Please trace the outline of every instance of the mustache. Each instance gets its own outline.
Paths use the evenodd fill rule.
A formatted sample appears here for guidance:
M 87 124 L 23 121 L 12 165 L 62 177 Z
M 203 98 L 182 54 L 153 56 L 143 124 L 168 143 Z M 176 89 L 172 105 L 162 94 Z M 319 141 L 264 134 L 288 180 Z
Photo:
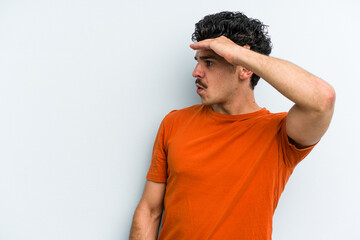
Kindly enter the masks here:
M 199 80 L 201 79 L 196 79 L 195 82 L 195 84 L 198 84 L 204 87 L 205 88 L 206 88 L 208 87 Z

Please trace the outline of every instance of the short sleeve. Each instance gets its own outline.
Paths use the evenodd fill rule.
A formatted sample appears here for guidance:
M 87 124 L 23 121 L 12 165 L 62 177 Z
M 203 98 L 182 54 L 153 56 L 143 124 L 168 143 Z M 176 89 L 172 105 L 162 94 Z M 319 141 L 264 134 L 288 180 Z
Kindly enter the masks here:
M 161 123 L 159 128 L 154 142 L 152 155 L 151 162 L 146 178 L 147 179 L 156 182 L 167 182 L 167 136 L 169 133 L 168 122 L 168 118 L 169 114 L 177 110 L 173 110 L 165 116 Z
M 281 156 L 284 164 L 291 169 L 292 169 L 302 160 L 308 155 L 317 144 L 317 143 L 314 144 L 310 146 L 303 148 L 297 148 L 294 144 L 290 143 L 289 138 L 286 131 L 286 121 L 287 113 L 285 113 L 282 117 L 280 121 L 279 139 L 280 145 L 280 151 L 282 152 Z

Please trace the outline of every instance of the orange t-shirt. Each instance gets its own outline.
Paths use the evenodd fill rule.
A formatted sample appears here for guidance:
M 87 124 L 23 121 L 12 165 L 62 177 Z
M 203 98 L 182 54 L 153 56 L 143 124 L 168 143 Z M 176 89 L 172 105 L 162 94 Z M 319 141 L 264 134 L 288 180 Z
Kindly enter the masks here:
M 173 110 L 165 116 L 160 125 L 154 144 L 151 164 L 146 179 L 156 182 L 166 182 L 166 187 L 164 199 L 164 211 L 159 240 L 195 239 L 230 240 L 236 239 L 247 240 L 270 240 L 272 232 L 272 219 L 280 196 L 294 168 L 313 148 L 317 144 L 300 150 L 290 143 L 286 133 L 285 122 L 287 113 L 271 113 L 265 108 L 255 112 L 241 115 L 227 115 L 214 112 L 211 107 L 202 104 L 198 104 L 179 110 Z

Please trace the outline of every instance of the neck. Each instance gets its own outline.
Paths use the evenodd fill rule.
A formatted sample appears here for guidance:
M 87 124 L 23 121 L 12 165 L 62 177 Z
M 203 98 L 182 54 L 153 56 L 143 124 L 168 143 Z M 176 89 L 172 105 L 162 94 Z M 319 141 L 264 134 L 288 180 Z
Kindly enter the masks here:
M 262 109 L 255 101 L 254 95 L 252 89 L 251 92 L 247 92 L 247 94 L 241 93 L 243 94 L 239 95 L 231 100 L 211 105 L 211 107 L 213 111 L 218 113 L 230 115 L 238 115 L 250 113 L 257 111 L 261 109 Z

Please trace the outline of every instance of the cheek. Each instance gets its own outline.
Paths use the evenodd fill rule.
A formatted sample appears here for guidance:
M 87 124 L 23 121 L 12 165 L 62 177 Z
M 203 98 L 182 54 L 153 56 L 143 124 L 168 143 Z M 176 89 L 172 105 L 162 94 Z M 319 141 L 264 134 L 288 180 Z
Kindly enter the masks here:
M 219 99 L 217 100 L 221 101 L 227 98 L 227 96 L 229 96 L 231 92 L 227 85 L 222 82 L 217 82 L 216 84 L 214 83 L 211 88 L 209 92 L 208 92 L 210 96 L 214 98 L 215 99 Z
M 219 81 L 216 81 L 216 83 L 214 83 L 214 87 L 219 91 L 224 92 L 228 92 L 234 89 L 235 85 L 232 79 L 231 79 L 224 77 L 219 78 Z
M 208 84 L 209 90 L 209 94 L 214 95 L 221 95 L 221 96 L 230 94 L 238 87 L 236 83 L 236 79 L 234 74 L 229 74 L 229 72 L 227 71 L 222 71 L 217 74 L 211 79 L 210 78 Z

